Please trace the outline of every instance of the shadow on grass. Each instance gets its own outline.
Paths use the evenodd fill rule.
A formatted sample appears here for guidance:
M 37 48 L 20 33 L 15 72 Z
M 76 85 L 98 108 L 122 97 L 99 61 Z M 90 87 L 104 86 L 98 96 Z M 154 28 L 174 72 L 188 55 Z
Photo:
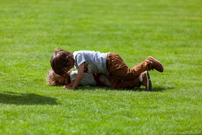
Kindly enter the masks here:
M 155 87 L 153 88 L 152 88 L 151 92 L 161 92 L 161 91 L 174 89 L 174 87 Z
M 6 104 L 10 104 L 25 105 L 55 105 L 60 104 L 56 102 L 57 99 L 55 98 L 47 97 L 34 94 L 27 94 L 11 92 L 7 92 L 3 93 L 0 93 L 0 103 Z
M 136 87 L 132 89 L 114 89 L 110 87 L 106 87 L 92 86 L 79 86 L 79 88 L 77 89 L 82 90 L 93 90 L 91 91 L 96 90 L 100 90 L 98 89 L 104 90 L 108 90 L 106 91 L 110 90 L 114 91 L 112 90 L 123 91 L 129 91 L 140 92 L 144 92 L 145 90 L 145 88 L 141 87 L 142 88 Z M 153 87 L 151 91 L 149 92 L 161 92 L 165 90 L 174 89 L 173 87 Z

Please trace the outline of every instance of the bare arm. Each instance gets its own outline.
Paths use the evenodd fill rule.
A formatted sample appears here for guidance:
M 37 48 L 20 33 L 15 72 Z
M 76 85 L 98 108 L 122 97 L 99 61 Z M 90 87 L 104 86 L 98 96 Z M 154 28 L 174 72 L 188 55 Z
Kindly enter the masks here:
M 74 84 L 75 80 L 72 80 L 70 84 L 64 85 L 63 89 L 64 88 L 70 89 Z
M 75 80 L 72 80 L 70 84 L 71 88 L 74 84 Z
M 84 70 L 84 63 L 82 63 L 78 68 L 78 73 L 76 77 L 75 81 L 72 87 L 74 89 L 75 87 L 76 89 L 79 84 L 83 76 Z
M 74 89 L 77 88 L 83 76 L 84 72 L 84 63 L 82 63 L 78 68 L 78 74 L 76 75 L 76 79 L 72 81 L 71 82 L 69 85 L 65 85 L 64 88 L 70 89 Z

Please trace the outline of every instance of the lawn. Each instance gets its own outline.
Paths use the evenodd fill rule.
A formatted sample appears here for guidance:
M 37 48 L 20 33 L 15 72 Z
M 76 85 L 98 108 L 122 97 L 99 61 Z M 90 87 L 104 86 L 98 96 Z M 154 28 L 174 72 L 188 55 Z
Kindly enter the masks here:
M 0 0 L 0 134 L 48 134 L 79 134 L 104 134 L 116 135 L 145 134 L 202 134 L 202 0 L 196 0 L 126 0 L 29 0 Z M 117 90 L 105 87 L 94 87 L 90 86 L 80 87 L 75 90 L 46 85 L 46 77 L 48 72 L 51 68 L 50 63 L 50 58 L 54 51 L 58 47 L 73 52 L 79 50 L 93 50 L 103 52 L 114 52 L 118 53 L 129 67 L 132 67 L 139 63 L 149 56 L 153 56 L 163 63 L 165 71 L 162 73 L 155 71 L 149 71 L 152 82 L 153 90 L 149 92 L 144 91 L 144 87 L 131 89 Z

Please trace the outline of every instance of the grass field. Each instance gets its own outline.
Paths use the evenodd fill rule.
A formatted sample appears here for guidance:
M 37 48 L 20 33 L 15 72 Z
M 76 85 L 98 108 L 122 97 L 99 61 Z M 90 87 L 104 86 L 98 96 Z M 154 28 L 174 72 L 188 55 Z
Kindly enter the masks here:
M 0 0 L 0 134 L 68 134 L 104 134 L 117 135 L 142 134 L 202 134 L 202 0 L 196 0 L 110 0 L 29 0 Z M 105 87 L 93 87 L 87 86 L 72 90 L 64 89 L 61 87 L 47 86 L 46 81 L 46 77 L 48 72 L 51 67 L 49 62 L 54 49 L 60 47 L 63 49 L 71 51 L 84 50 L 93 50 L 103 52 L 116 52 L 121 56 L 130 68 L 142 61 L 148 56 L 153 56 L 162 62 L 164 66 L 165 72 L 161 73 L 154 71 L 149 72 L 153 86 L 153 91 L 149 92 L 144 91 L 143 87 L 130 90 L 115 90 Z

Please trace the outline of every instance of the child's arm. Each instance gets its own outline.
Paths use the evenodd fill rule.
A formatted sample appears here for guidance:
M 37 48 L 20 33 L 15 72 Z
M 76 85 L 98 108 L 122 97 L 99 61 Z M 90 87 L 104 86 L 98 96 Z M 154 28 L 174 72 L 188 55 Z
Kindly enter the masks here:
M 64 85 L 63 89 L 64 88 L 70 89 L 74 84 L 75 80 L 72 80 L 70 84 Z
M 73 88 L 74 89 L 75 87 L 76 89 L 79 84 L 83 76 L 84 70 L 84 63 L 82 63 L 78 68 L 78 73 L 74 82 L 73 86 L 70 88 Z

